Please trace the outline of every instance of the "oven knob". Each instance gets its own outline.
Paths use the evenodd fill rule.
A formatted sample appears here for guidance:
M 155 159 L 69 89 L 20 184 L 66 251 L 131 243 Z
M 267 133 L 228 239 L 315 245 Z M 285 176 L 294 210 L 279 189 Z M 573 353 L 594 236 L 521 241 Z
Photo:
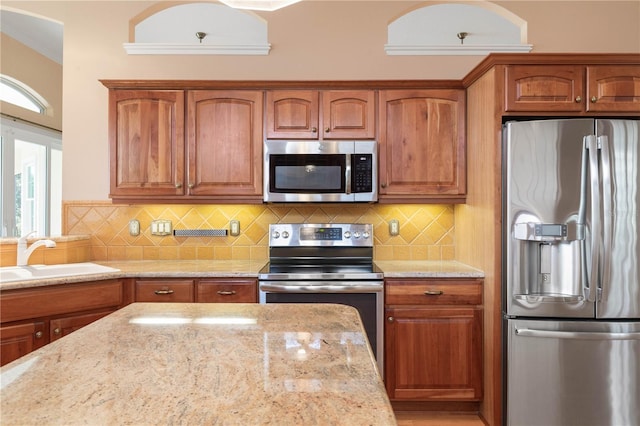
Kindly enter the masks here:
M 370 237 L 370 233 L 368 231 L 364 231 L 366 232 L 363 232 L 363 237 L 364 239 L 368 239 Z
M 274 231 L 272 234 L 272 238 L 276 239 L 280 237 L 280 233 L 278 231 Z
M 359 231 L 355 231 L 353 235 L 356 239 L 360 238 L 360 233 Z
M 351 236 L 351 232 L 349 231 L 347 231 L 344 233 L 344 237 L 347 239 L 349 239 Z
M 287 238 L 289 238 L 289 233 L 287 231 L 283 231 L 282 233 L 282 237 L 286 239 Z

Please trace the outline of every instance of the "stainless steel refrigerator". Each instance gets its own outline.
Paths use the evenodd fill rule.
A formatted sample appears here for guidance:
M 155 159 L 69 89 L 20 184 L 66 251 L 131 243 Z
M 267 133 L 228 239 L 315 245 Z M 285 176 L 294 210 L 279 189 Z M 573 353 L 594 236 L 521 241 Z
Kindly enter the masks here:
M 577 119 L 507 122 L 503 129 L 503 273 L 503 308 L 505 424 L 513 426 L 607 426 L 640 426 L 640 262 L 639 214 L 640 198 L 640 120 Z

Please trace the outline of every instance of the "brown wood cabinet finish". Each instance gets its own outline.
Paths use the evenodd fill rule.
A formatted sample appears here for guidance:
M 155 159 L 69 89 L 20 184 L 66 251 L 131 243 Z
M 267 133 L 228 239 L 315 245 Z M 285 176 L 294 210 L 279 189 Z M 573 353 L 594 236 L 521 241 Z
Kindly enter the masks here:
M 254 279 L 200 279 L 196 285 L 196 302 L 205 303 L 258 303 L 257 286 L 257 281 Z
M 465 122 L 465 93 L 461 90 L 382 90 L 379 94 L 379 120 L 380 124 L 379 145 L 379 168 L 380 202 L 464 202 L 466 191 Z
M 195 301 L 194 294 L 194 280 L 180 279 L 151 279 L 147 280 L 136 280 L 135 285 L 135 302 L 166 302 L 187 303 Z
M 254 196 L 259 200 L 262 195 L 262 133 L 263 95 L 261 91 L 189 91 L 187 96 L 188 146 L 188 191 L 189 195 L 217 197 L 227 199 L 237 196 Z
M 111 180 L 110 185 L 111 197 L 131 195 L 162 196 L 184 194 L 184 92 L 179 90 L 109 90 L 109 129 Z
M 390 400 L 397 401 L 479 401 L 482 396 L 482 280 L 417 279 L 413 280 L 389 279 L 385 283 L 385 314 L 387 318 L 385 332 L 385 381 Z
M 0 363 L 3 365 L 47 344 L 123 306 L 123 282 L 119 280 L 104 280 L 100 281 L 3 291 L 0 295 L 0 338 L 2 347 Z
M 0 327 L 0 366 L 4 365 L 29 353 L 45 345 L 48 341 L 45 332 L 45 323 L 41 321 L 27 323 Z
M 266 92 L 266 134 L 268 139 L 308 139 L 312 140 L 323 139 L 375 139 L 375 90 L 329 90 L 325 91 L 309 90 L 276 90 Z
M 505 112 L 538 112 L 546 115 L 550 113 L 623 112 L 640 112 L 640 66 L 626 65 L 508 65 L 505 69 Z

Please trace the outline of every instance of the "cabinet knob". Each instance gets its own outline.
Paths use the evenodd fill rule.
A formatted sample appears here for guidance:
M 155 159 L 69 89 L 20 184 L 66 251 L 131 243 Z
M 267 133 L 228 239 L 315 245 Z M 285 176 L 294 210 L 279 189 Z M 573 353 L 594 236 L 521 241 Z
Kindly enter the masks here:
M 591 100 L 592 103 L 596 103 L 596 102 L 598 98 L 596 96 L 592 96 L 590 100 Z
M 54 331 L 53 331 L 55 335 L 60 335 L 61 333 L 61 329 L 59 328 L 55 328 Z
M 175 186 L 176 189 L 182 188 L 182 183 L 176 183 Z
M 313 133 L 316 133 L 318 129 L 316 128 L 318 127 L 312 127 L 311 130 Z
M 192 187 L 193 189 L 195 185 L 192 183 L 191 182 L 188 186 L 188 188 L 192 189 Z
M 393 320 L 395 320 L 393 316 L 389 316 L 387 319 L 387 321 L 391 323 L 395 321 Z
M 170 289 L 164 289 L 160 290 L 156 290 L 153 292 L 157 295 L 170 295 L 174 293 L 174 291 Z
M 577 96 L 575 99 L 576 104 L 577 103 L 580 103 L 582 100 L 581 96 Z
M 441 295 L 445 293 L 441 290 L 428 290 L 424 292 L 425 295 L 430 296 Z
M 387 184 L 386 186 L 386 183 L 381 183 L 381 188 L 386 188 Z
M 217 294 L 223 296 L 229 296 L 234 295 L 237 293 L 234 291 L 225 291 L 219 290 L 221 291 L 217 291 Z
M 332 130 L 328 127 L 325 128 L 325 133 L 328 133 Z
M 43 337 L 43 332 L 41 331 L 39 331 L 35 333 L 35 337 L 38 338 L 38 339 Z

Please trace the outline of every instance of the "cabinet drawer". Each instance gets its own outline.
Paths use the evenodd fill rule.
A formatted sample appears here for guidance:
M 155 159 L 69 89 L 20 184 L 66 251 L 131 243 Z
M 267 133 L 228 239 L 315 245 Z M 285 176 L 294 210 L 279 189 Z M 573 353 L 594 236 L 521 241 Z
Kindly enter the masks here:
M 118 280 L 105 280 L 105 281 L 59 286 L 45 287 L 30 289 L 3 292 L 0 298 L 0 322 L 6 322 L 88 310 L 120 306 L 122 302 L 122 282 Z
M 255 280 L 200 280 L 197 285 L 196 298 L 196 302 L 215 303 L 257 303 L 257 285 Z
M 136 289 L 135 301 L 139 302 L 194 302 L 194 284 L 193 280 L 137 280 L 135 285 Z
M 478 305 L 482 304 L 482 280 L 387 280 L 385 284 L 385 304 L 390 305 L 398 304 L 405 305 L 449 305 L 453 304 L 472 305 Z

